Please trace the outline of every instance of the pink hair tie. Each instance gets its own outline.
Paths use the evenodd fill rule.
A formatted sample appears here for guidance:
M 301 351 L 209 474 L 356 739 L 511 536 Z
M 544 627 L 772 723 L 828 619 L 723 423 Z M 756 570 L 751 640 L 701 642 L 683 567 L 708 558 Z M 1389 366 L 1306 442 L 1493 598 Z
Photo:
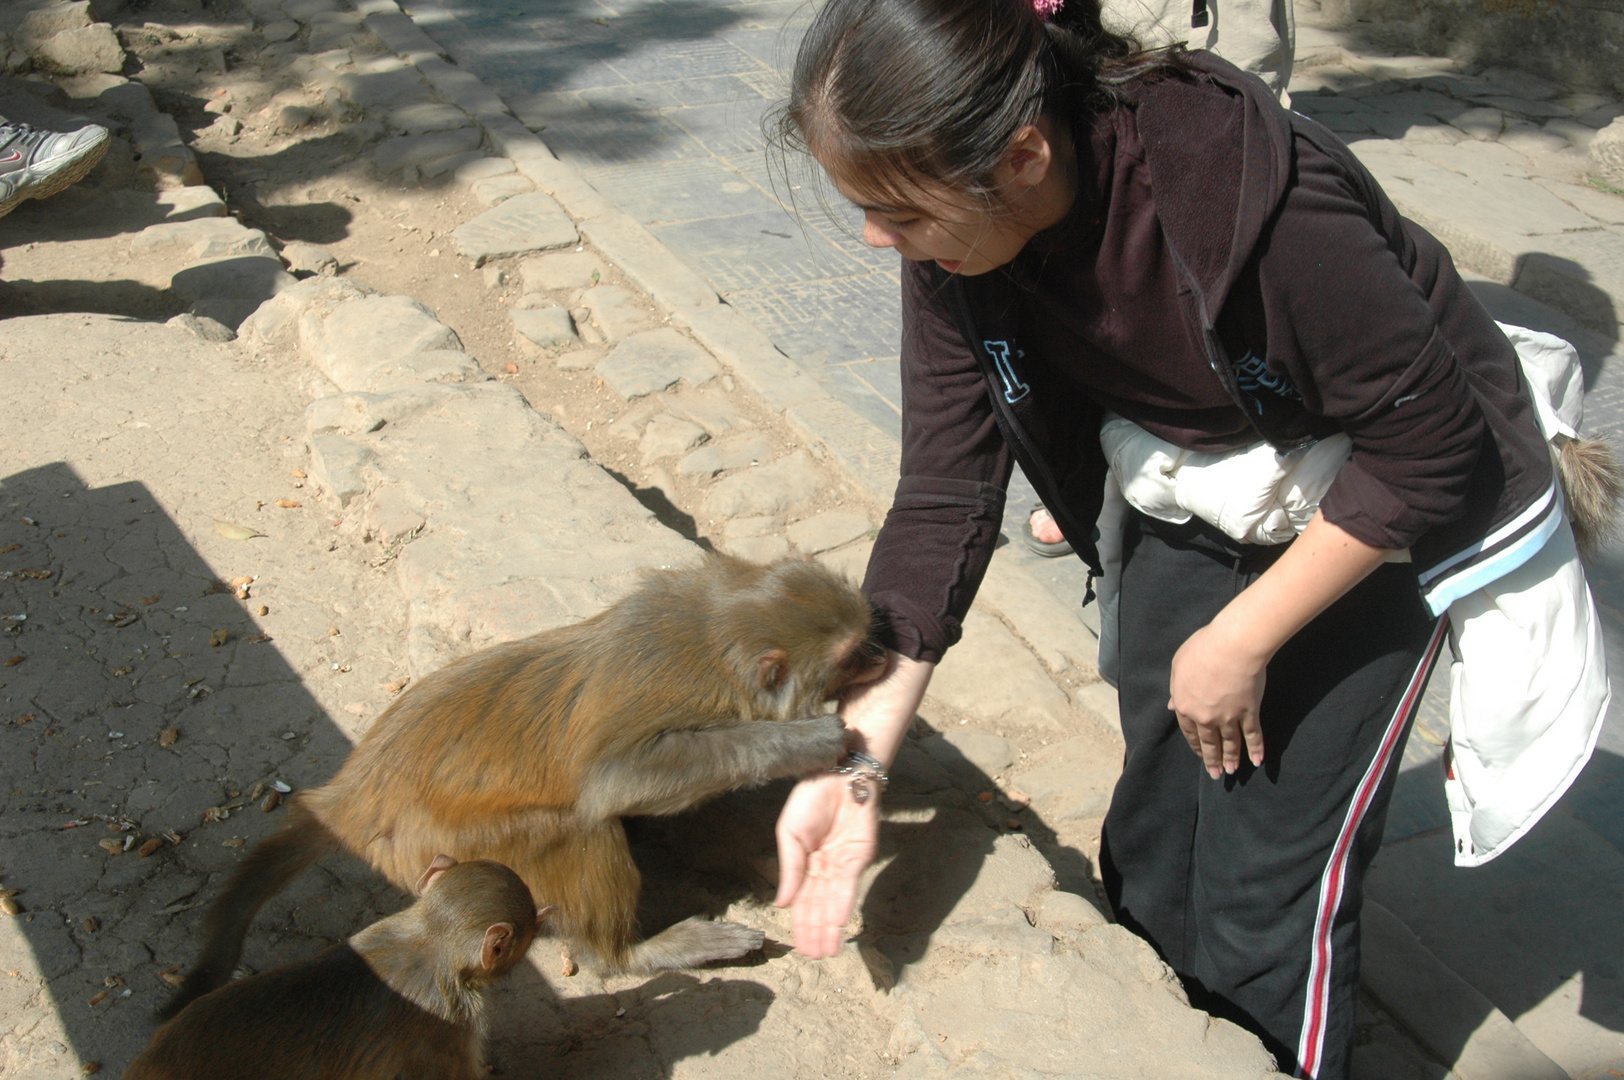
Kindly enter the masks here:
M 1052 22 L 1055 16 L 1062 10 L 1065 0 L 1033 0 L 1033 6 L 1038 15 L 1046 22 Z

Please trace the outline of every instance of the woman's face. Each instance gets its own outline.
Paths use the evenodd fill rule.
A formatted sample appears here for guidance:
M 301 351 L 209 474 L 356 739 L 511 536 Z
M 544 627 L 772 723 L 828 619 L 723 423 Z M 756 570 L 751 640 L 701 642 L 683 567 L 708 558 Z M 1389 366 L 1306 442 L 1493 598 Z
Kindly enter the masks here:
M 918 187 L 902 194 L 906 205 L 893 205 L 901 199 L 878 200 L 828 170 L 837 189 L 864 213 L 863 240 L 875 248 L 894 248 L 904 258 L 915 262 L 933 260 L 946 271 L 971 276 L 985 273 L 1012 261 L 1032 235 L 1012 215 L 995 211 L 981 201 L 950 189 Z
M 940 185 L 922 183 L 894 192 L 874 192 L 843 161 L 818 159 L 837 189 L 864 213 L 863 239 L 872 247 L 896 249 L 904 258 L 916 262 L 932 260 L 949 272 L 970 276 L 983 274 L 1011 262 L 1035 233 L 1064 219 L 1075 193 L 1070 176 L 1075 166 L 1069 139 L 1054 142 L 1047 117 L 1017 131 L 1002 162 L 994 169 L 992 180 L 999 195 L 999 204 Z

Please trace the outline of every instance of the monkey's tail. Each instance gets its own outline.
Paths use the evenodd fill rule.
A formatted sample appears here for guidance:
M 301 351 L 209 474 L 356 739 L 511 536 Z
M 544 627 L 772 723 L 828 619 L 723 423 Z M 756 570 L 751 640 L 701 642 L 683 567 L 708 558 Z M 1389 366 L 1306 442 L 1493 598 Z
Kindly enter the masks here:
M 247 932 L 260 907 L 323 855 L 340 847 L 337 837 L 298 799 L 289 805 L 288 819 L 281 830 L 257 844 L 234 872 L 221 896 L 211 906 L 206 922 L 206 938 L 202 954 L 173 997 L 157 1013 L 159 1020 L 171 1019 L 195 999 L 227 983 L 239 961 Z

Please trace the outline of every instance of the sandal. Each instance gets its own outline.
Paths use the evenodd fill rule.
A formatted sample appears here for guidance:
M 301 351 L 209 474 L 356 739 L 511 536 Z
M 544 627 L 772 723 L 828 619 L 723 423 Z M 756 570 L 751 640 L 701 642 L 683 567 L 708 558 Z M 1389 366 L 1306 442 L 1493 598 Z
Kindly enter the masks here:
M 1032 529 L 1032 516 L 1046 509 L 1042 503 L 1038 502 L 1033 505 L 1024 521 L 1022 529 L 1022 539 L 1029 548 L 1043 557 L 1052 558 L 1072 554 L 1074 550 L 1070 542 L 1063 538 L 1056 542 L 1046 542 L 1037 538 Z

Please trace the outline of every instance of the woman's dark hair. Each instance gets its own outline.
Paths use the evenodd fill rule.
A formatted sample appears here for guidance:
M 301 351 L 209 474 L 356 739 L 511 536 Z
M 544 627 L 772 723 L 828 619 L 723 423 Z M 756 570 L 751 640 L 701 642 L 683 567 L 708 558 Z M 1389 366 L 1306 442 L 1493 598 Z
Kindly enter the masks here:
M 840 163 L 874 193 L 903 195 L 925 180 L 998 203 L 991 176 L 1017 129 L 1046 113 L 1061 121 L 1114 106 L 1117 86 L 1146 72 L 1180 67 L 1178 49 L 1146 50 L 1133 38 L 1104 28 L 1099 0 L 1068 0 L 1049 23 L 1039 16 L 1029 0 L 828 0 L 814 19 L 799 47 L 789 101 L 766 120 L 768 140 L 779 149 L 808 152 Z

